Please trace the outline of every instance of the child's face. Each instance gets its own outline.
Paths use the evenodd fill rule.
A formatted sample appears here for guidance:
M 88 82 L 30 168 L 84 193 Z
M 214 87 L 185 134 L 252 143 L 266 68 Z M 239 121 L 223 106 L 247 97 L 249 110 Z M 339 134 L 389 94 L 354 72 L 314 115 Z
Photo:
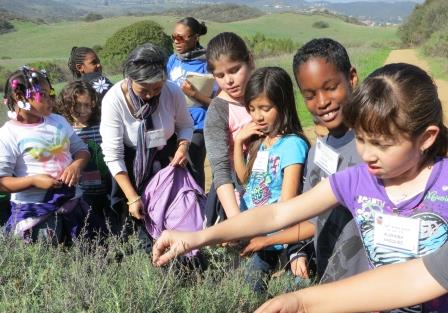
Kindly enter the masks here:
M 75 124 L 79 125 L 88 126 L 88 123 L 90 119 L 92 112 L 92 100 L 89 94 L 87 93 L 83 93 L 85 94 L 81 94 L 76 97 L 76 105 L 72 110 L 71 114 L 75 122 Z
M 278 111 L 276 107 L 264 94 L 250 101 L 249 108 L 249 112 L 253 120 L 257 125 L 262 127 L 261 131 L 267 134 L 271 133 L 275 126 L 277 122 L 278 115 Z
M 223 56 L 214 62 L 215 68 L 213 74 L 220 89 L 233 99 L 240 101 L 244 96 L 245 88 L 250 76 L 252 70 L 252 66 L 246 62 L 240 61 L 231 61 L 227 56 Z
M 102 73 L 102 67 L 99 59 L 96 53 L 92 52 L 87 54 L 86 55 L 82 64 L 77 65 L 78 69 L 81 74 L 86 74 L 96 72 Z
M 355 70 L 353 68 L 348 78 L 332 64 L 321 58 L 312 58 L 300 65 L 295 74 L 300 89 L 306 105 L 309 111 L 314 115 L 318 122 L 327 128 L 332 133 L 345 132 L 346 128 L 343 122 L 342 107 L 347 101 L 352 91 L 352 88 L 357 84 L 358 78 Z
M 357 150 L 359 154 L 368 167 L 369 172 L 379 178 L 383 179 L 384 183 L 388 185 L 392 183 L 397 183 L 413 179 L 415 174 L 418 173 L 420 163 L 422 156 L 421 152 L 428 143 L 424 141 L 428 138 L 422 135 L 415 140 L 411 140 L 402 136 L 397 136 L 394 138 L 390 138 L 383 136 L 375 136 L 357 129 L 356 134 L 356 142 Z
M 53 101 L 53 97 L 51 96 L 51 92 L 50 85 L 45 81 L 40 82 L 41 90 L 40 96 L 33 95 L 33 98 L 28 100 L 32 108 L 28 111 L 20 110 L 21 114 L 26 114 L 28 118 L 34 118 L 39 119 L 52 113 Z

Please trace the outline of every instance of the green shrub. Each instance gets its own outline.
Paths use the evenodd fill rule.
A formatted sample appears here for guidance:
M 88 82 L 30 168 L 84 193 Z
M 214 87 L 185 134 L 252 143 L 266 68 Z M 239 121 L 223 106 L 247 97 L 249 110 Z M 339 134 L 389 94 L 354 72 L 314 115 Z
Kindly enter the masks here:
M 317 21 L 312 24 L 312 27 L 316 28 L 321 29 L 329 28 L 330 27 L 329 23 L 328 23 L 324 21 Z
M 425 54 L 432 56 L 443 57 L 448 58 L 448 26 L 447 29 L 444 29 L 436 32 L 432 34 L 430 38 L 423 46 L 423 50 Z
M 202 272 L 182 267 L 177 261 L 164 268 L 156 268 L 152 266 L 150 257 L 141 250 L 137 238 L 131 235 L 126 243 L 119 238 L 113 237 L 107 238 L 103 245 L 87 243 L 81 239 L 74 242 L 73 246 L 69 248 L 50 246 L 42 242 L 31 244 L 25 244 L 17 239 L 6 236 L 4 232 L 0 232 L 0 312 L 109 312 L 113 313 L 150 312 L 164 313 L 185 312 L 189 313 L 200 312 L 214 313 L 231 312 L 252 312 L 269 297 L 294 288 L 290 276 L 284 275 L 279 279 L 272 279 L 269 285 L 269 295 L 255 295 L 244 280 L 245 275 L 242 267 L 236 269 L 231 266 L 240 260 L 237 253 L 231 255 L 223 249 L 206 251 L 210 265 L 208 269 Z
M 9 21 L 2 19 L 0 19 L 0 34 L 6 33 L 9 32 L 15 31 L 14 25 L 9 22 Z
M 108 72 L 112 74 L 120 72 L 122 63 L 133 49 L 142 44 L 150 42 L 157 45 L 166 51 L 167 55 L 171 54 L 173 50 L 171 38 L 166 34 L 164 32 L 162 27 L 155 22 L 149 20 L 135 23 L 119 30 L 108 39 L 100 52 L 100 56 L 102 60 L 106 65 Z
M 97 21 L 102 19 L 104 18 L 101 14 L 93 13 L 89 13 L 84 19 L 84 21 L 89 22 Z
M 40 70 L 44 70 L 46 71 L 50 81 L 53 84 L 66 81 L 68 78 L 68 70 L 66 71 L 60 66 L 54 62 L 48 61 L 41 61 L 37 62 L 34 62 L 27 65 L 31 67 Z
M 292 53 L 298 45 L 294 43 L 291 39 L 284 39 L 266 38 L 262 33 L 257 33 L 252 37 L 246 37 L 245 40 L 253 54 L 257 58 L 261 58 L 289 53 Z
M 406 45 L 418 45 L 422 44 L 431 37 L 432 34 L 442 29 L 445 29 L 448 25 L 448 1 L 444 0 L 427 0 L 424 4 L 415 6 L 416 7 L 408 19 L 399 29 L 398 33 L 402 41 Z

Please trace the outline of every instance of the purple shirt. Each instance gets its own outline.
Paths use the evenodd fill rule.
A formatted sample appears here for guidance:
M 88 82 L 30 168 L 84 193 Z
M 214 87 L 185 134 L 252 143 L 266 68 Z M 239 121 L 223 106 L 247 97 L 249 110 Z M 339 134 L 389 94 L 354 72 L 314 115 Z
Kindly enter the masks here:
M 376 267 L 387 264 L 403 262 L 414 258 L 423 256 L 433 252 L 442 246 L 448 240 L 448 174 L 448 159 L 437 160 L 434 165 L 425 190 L 421 193 L 396 205 L 389 199 L 381 180 L 368 172 L 366 164 L 360 164 L 330 176 L 330 183 L 334 193 L 339 202 L 348 208 L 352 213 L 360 231 L 362 239 L 372 266 Z M 388 215 L 397 214 L 401 217 L 407 217 L 420 220 L 419 252 L 415 254 L 399 251 L 379 246 L 374 244 L 374 216 L 376 212 Z M 429 312 L 443 308 L 448 302 L 439 299 L 415 312 Z

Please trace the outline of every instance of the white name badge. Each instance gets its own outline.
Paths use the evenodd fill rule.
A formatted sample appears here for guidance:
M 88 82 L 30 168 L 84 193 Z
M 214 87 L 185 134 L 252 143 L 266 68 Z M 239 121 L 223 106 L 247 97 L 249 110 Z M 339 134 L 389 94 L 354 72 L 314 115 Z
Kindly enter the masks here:
M 167 142 L 165 138 L 164 130 L 162 129 L 156 129 L 158 130 L 153 130 L 146 132 L 145 139 L 147 148 L 153 148 L 162 146 L 166 145 Z
M 257 154 L 257 156 L 254 162 L 252 169 L 252 171 L 257 172 L 266 172 L 268 168 L 269 156 L 269 152 L 267 151 L 258 151 Z
M 411 253 L 418 254 L 419 249 L 418 245 L 419 243 L 420 219 L 414 219 L 377 213 L 374 218 L 374 244 L 376 245 Z
M 317 138 L 315 152 L 314 163 L 317 165 L 329 175 L 336 173 L 337 171 L 339 159 L 339 154 L 332 149 L 321 140 Z

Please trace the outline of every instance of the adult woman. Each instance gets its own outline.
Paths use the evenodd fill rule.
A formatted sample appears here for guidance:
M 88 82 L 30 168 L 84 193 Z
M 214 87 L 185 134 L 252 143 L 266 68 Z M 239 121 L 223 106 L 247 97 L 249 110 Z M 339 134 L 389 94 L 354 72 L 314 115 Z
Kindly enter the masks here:
M 194 17 L 187 17 L 177 21 L 172 35 L 175 51 L 170 57 L 167 64 L 167 68 L 169 79 L 177 83 L 182 89 L 185 95 L 192 99 L 194 103 L 188 107 L 194 122 L 194 132 L 189 152 L 191 158 L 193 175 L 200 186 L 204 188 L 205 183 L 204 168 L 204 162 L 206 154 L 203 133 L 204 123 L 206 111 L 211 99 L 211 94 L 206 95 L 200 92 L 195 86 L 185 79 L 188 72 L 200 73 L 201 74 L 208 73 L 205 58 L 205 50 L 199 43 L 199 37 L 207 33 L 207 28 L 204 23 L 199 23 Z
M 193 122 L 186 108 L 185 100 L 182 91 L 173 83 L 166 80 L 166 56 L 160 48 L 149 43 L 137 47 L 129 55 L 124 64 L 124 79 L 113 86 L 103 99 L 103 107 L 108 109 L 102 111 L 100 130 L 103 141 L 101 146 L 104 154 L 104 159 L 119 188 L 115 186 L 112 191 L 112 207 L 116 209 L 123 205 L 124 199 L 119 189 L 124 193 L 130 214 L 137 219 L 142 219 L 142 203 L 139 195 L 144 189 L 146 184 L 156 171 L 168 164 L 185 166 L 187 161 L 188 147 L 191 140 L 193 129 Z M 174 154 L 172 161 L 169 157 Z

